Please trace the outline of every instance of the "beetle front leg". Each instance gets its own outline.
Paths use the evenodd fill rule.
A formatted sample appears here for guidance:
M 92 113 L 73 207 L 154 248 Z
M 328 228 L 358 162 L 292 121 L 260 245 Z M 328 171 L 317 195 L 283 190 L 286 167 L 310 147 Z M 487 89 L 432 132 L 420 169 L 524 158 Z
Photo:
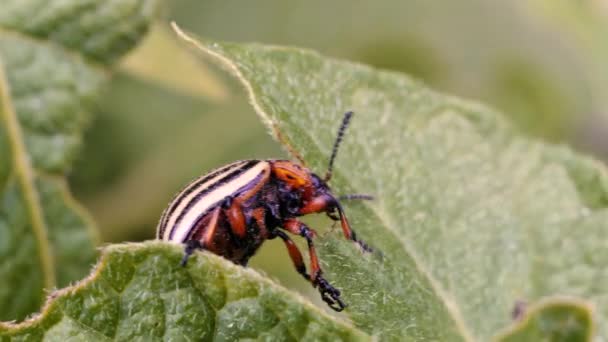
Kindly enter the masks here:
M 340 204 L 337 201 L 337 208 L 341 224 L 344 234 L 346 238 L 351 240 L 358 244 L 364 251 L 369 252 L 375 251 L 366 243 L 362 240 L 358 239 L 355 231 L 351 228 L 349 223 Z
M 299 214 L 304 215 L 312 213 L 317 213 L 326 212 L 329 217 L 337 221 L 340 221 L 344 236 L 348 239 L 358 244 L 365 252 L 372 252 L 373 250 L 370 246 L 363 241 L 358 239 L 355 231 L 351 227 L 344 213 L 344 211 L 340 203 L 336 199 L 329 195 L 321 195 L 310 200 L 304 207 L 300 209 Z M 338 216 L 336 217 L 333 210 L 338 210 Z
M 317 234 L 305 224 L 295 219 L 288 219 L 283 222 L 283 227 L 290 232 L 304 237 L 307 241 L 310 257 L 311 271 L 310 280 L 313 286 L 318 288 L 322 299 L 333 309 L 338 312 L 343 310 L 347 306 L 340 298 L 341 292 L 332 286 L 327 280 L 323 278 L 321 270 L 313 241 L 313 239 Z

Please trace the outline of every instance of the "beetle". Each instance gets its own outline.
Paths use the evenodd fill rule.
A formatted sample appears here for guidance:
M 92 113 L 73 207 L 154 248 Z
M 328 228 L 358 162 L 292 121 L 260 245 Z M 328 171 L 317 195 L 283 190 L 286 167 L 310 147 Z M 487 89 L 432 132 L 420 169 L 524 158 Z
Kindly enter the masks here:
M 264 241 L 278 237 L 282 240 L 297 271 L 319 291 L 322 299 L 334 310 L 341 311 L 347 306 L 340 298 L 340 291 L 331 285 L 324 277 L 314 245 L 315 231 L 297 218 L 301 216 L 314 213 L 326 213 L 332 220 L 340 222 L 344 236 L 358 244 L 365 251 L 373 251 L 366 243 L 359 239 L 350 225 L 340 201 L 348 199 L 371 199 L 371 196 L 358 194 L 336 197 L 328 186 L 337 152 L 353 113 L 348 111 L 344 116 L 334 143 L 327 171 L 323 179 L 299 163 L 286 160 L 242 160 L 224 166 L 194 180 L 176 195 L 162 215 L 157 230 L 157 239 L 185 244 L 184 255 L 180 265 L 185 266 L 190 255 L 196 250 L 206 250 L 219 255 L 237 264 L 245 266 Z M 308 246 L 311 273 L 308 274 L 301 252 L 286 232 L 304 237 Z

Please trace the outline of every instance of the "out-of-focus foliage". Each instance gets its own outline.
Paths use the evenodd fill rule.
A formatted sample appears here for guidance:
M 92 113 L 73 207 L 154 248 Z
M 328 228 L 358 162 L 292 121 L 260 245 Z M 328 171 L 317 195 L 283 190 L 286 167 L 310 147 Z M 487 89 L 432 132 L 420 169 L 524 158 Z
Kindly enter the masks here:
M 38 310 L 43 301 L 46 291 L 66 285 L 85 276 L 96 256 L 97 234 L 89 217 L 71 195 L 65 183 L 64 176 L 70 169 L 81 145 L 82 135 L 88 121 L 91 103 L 98 95 L 114 62 L 132 48 L 144 34 L 157 13 L 158 0 L 86 1 L 34 1 L 4 0 L 0 5 L 0 280 L 0 320 L 23 319 L 26 315 Z
M 152 29 L 140 46 L 123 60 L 122 67 L 128 73 L 140 78 L 194 97 L 201 97 L 218 101 L 226 101 L 229 94 L 223 82 L 217 78 L 213 71 L 206 67 L 202 61 L 194 59 L 191 54 L 181 48 L 164 22 L 158 22 Z
M 467 0 L 445 2 L 420 0 L 367 2 L 337 1 L 293 1 L 286 3 L 275 0 L 265 0 L 243 4 L 237 1 L 211 0 L 176 4 L 175 17 L 195 32 L 218 39 L 233 41 L 258 41 L 275 44 L 311 47 L 327 54 L 360 61 L 380 67 L 403 71 L 421 78 L 436 88 L 458 95 L 479 99 L 495 105 L 509 114 L 524 131 L 554 140 L 568 140 L 579 135 L 589 117 L 604 110 L 606 98 L 602 94 L 606 84 L 605 62 L 605 44 L 606 10 L 602 8 L 601 1 L 501 1 Z M 566 14 L 559 18 L 556 13 Z

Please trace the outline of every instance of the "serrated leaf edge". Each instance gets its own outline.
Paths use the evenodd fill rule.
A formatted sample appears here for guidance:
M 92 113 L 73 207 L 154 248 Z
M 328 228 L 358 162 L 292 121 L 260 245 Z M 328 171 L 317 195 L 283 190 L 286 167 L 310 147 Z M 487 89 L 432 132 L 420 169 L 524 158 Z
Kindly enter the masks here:
M 142 242 L 131 242 L 109 245 L 102 249 L 100 258 L 88 276 L 72 285 L 52 292 L 48 295 L 47 299 L 40 312 L 21 322 L 4 322 L 0 321 L 0 332 L 3 330 L 16 330 L 28 328 L 42 321 L 50 312 L 54 307 L 58 299 L 65 296 L 75 294 L 89 285 L 89 284 L 94 283 L 103 271 L 108 263 L 109 255 L 113 253 L 121 253 L 138 249 L 143 250 L 147 248 L 162 247 L 166 247 L 175 248 L 177 253 L 182 253 L 183 249 L 180 245 L 157 240 Z M 296 292 L 291 291 L 281 285 L 250 268 L 246 268 L 234 264 L 222 257 L 206 251 L 197 251 L 191 256 L 192 262 L 189 264 L 194 264 L 195 258 L 201 258 L 214 259 L 213 261 L 222 265 L 223 273 L 230 269 L 236 269 L 240 273 L 245 273 L 251 279 L 257 283 L 263 283 L 271 287 L 278 292 L 288 296 L 293 301 L 319 316 L 321 316 L 362 336 L 370 336 L 353 325 L 349 322 L 334 316 L 329 315 Z M 370 337 L 372 341 L 376 341 L 376 337 Z

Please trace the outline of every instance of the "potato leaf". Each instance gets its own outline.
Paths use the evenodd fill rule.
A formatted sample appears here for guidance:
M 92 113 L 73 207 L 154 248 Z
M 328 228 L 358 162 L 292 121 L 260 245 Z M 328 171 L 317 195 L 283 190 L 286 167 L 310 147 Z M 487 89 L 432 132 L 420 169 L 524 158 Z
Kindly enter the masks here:
M 590 308 L 581 304 L 589 302 L 598 308 L 594 322 L 584 326 L 588 337 L 597 323 L 599 334 L 606 337 L 608 274 L 605 267 L 608 262 L 608 214 L 606 210 L 607 180 L 605 166 L 569 150 L 519 136 L 501 114 L 481 105 L 440 94 L 400 73 L 381 71 L 363 65 L 327 58 L 311 51 L 284 47 L 199 41 L 174 26 L 179 36 L 204 55 L 213 57 L 240 79 L 248 93 L 253 107 L 276 137 L 292 152 L 301 156 L 313 170 L 323 173 L 343 112 L 353 109 L 356 113 L 339 155 L 332 186 L 340 194 L 358 192 L 371 193 L 377 197 L 372 203 L 347 203 L 348 216 L 360 236 L 384 253 L 384 258 L 363 254 L 351 244 L 331 234 L 324 239 L 321 254 L 328 277 L 343 290 L 344 298 L 350 305 L 348 312 L 358 328 L 386 339 L 439 340 L 489 340 L 512 323 L 511 313 L 518 302 L 536 303 L 541 300 L 563 305 L 561 311 L 575 315 Z M 525 320 L 534 321 L 545 311 L 533 310 L 523 313 Z M 564 303 L 560 296 L 575 298 Z
M 105 250 L 97 267 L 90 277 L 72 287 L 53 293 L 42 314 L 21 324 L 0 324 L 0 339 L 61 341 L 67 338 L 86 341 L 189 341 L 231 341 L 242 339 L 317 341 L 366 341 L 371 339 L 348 324 L 327 315 L 298 296 L 284 289 L 256 273 L 209 253 L 198 254 L 191 258 L 187 268 L 178 266 L 184 250 L 181 246 L 157 242 L 114 245 Z

